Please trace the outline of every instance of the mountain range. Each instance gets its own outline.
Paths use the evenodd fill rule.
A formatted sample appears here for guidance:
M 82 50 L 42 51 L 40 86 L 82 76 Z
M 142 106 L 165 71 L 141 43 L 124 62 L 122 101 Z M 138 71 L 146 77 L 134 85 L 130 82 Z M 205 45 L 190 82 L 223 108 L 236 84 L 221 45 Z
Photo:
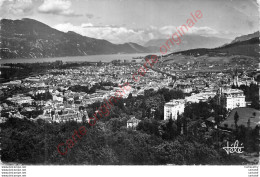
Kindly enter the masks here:
M 181 43 L 178 45 L 171 46 L 168 50 L 172 52 L 182 51 L 184 50 L 200 48 L 213 48 L 218 47 L 224 44 L 231 42 L 231 39 L 220 38 L 216 37 L 212 37 L 197 35 L 185 34 L 179 39 L 181 39 Z M 160 52 L 160 46 L 165 45 L 167 39 L 153 39 L 144 44 L 145 47 L 147 47 L 151 50 L 156 50 L 156 52 Z
M 260 49 L 259 46 L 260 42 L 259 40 L 260 34 L 259 36 L 259 31 L 255 32 L 256 33 L 241 36 L 234 39 L 231 43 L 223 45 L 219 47 L 210 49 L 204 48 L 200 48 L 176 52 L 170 54 L 168 55 L 179 54 L 193 56 L 200 56 L 204 55 L 213 56 L 225 56 L 240 55 L 254 57 L 259 58 Z
M 71 31 L 65 33 L 57 30 L 45 24 L 35 20 L 27 18 L 19 20 L 2 19 L 0 22 L 0 58 L 4 59 L 13 58 L 42 58 L 55 57 L 78 56 L 108 54 L 140 53 L 148 53 L 159 52 L 159 47 L 166 43 L 166 39 L 151 40 L 144 44 L 144 46 L 134 43 L 114 44 L 105 40 L 86 37 Z M 180 45 L 175 45 L 172 52 L 180 51 L 184 54 L 198 53 L 198 51 L 201 53 L 206 52 L 213 53 L 217 51 L 220 52 L 224 52 L 249 55 L 256 56 L 256 52 L 259 51 L 259 32 L 256 33 L 238 37 L 234 40 L 214 37 L 208 37 L 197 35 L 184 35 L 181 39 L 182 41 Z M 215 49 L 208 49 L 213 48 Z
M 114 44 L 104 40 L 87 37 L 70 31 L 66 33 L 57 30 L 52 28 L 47 25 L 42 23 L 35 20 L 25 18 L 21 20 L 14 20 L 2 19 L 0 22 L 0 38 L 1 58 L 35 58 L 52 57 L 75 56 L 79 56 L 101 54 L 109 54 L 132 53 L 147 53 L 152 51 L 142 46 L 135 43 Z
M 236 37 L 231 43 L 241 42 L 244 41 L 249 40 L 253 38 L 259 38 L 260 37 L 259 32 L 259 31 L 256 32 L 251 34 L 245 35 L 239 36 L 241 37 Z

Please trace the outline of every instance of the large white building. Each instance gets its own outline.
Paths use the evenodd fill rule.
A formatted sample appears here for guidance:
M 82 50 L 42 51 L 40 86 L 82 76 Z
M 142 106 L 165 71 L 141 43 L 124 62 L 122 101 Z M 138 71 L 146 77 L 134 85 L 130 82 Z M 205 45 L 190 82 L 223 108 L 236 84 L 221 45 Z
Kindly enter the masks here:
M 175 120 L 177 119 L 178 112 L 180 116 L 184 111 L 185 105 L 185 101 L 184 99 L 180 99 L 178 100 L 172 100 L 164 105 L 164 120 L 166 120 L 170 118 L 172 115 L 172 119 Z
M 209 100 L 209 98 L 213 98 L 216 94 L 215 92 L 201 92 L 203 93 L 194 94 L 194 92 L 191 96 L 185 97 L 186 102 L 194 103 L 205 102 Z
M 220 103 L 227 109 L 233 109 L 239 107 L 246 107 L 245 96 L 242 90 L 236 89 L 230 89 L 222 90 L 222 87 L 220 90 L 221 97 L 221 101 Z

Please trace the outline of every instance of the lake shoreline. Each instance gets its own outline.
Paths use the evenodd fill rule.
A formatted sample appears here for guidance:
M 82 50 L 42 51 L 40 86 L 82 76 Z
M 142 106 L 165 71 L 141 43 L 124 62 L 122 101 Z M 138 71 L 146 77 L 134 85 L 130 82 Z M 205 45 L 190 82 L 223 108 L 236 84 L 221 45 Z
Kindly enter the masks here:
M 79 56 L 55 57 L 51 58 L 24 58 L 2 59 L 0 60 L 0 64 L 11 63 L 39 63 L 50 62 L 54 62 L 58 60 L 65 62 L 106 62 L 110 62 L 114 60 L 141 60 L 139 59 L 132 59 L 135 57 L 140 57 L 140 56 L 144 57 L 148 55 L 152 55 L 149 53 L 138 53 L 136 54 L 116 54 L 98 55 Z

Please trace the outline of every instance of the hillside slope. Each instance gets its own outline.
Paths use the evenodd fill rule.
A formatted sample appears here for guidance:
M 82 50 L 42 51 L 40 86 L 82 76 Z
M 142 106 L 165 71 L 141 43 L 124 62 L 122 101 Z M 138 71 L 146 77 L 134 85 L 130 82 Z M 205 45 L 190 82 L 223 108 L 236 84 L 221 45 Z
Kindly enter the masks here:
M 211 49 L 201 48 L 177 52 L 168 55 L 177 54 L 187 55 L 198 56 L 204 55 L 215 56 L 222 56 L 241 55 L 255 57 L 259 57 L 260 48 L 259 47 L 259 37 L 255 37 L 250 39 L 241 41 L 239 39 L 237 42 L 233 42 L 229 44 L 217 48 Z

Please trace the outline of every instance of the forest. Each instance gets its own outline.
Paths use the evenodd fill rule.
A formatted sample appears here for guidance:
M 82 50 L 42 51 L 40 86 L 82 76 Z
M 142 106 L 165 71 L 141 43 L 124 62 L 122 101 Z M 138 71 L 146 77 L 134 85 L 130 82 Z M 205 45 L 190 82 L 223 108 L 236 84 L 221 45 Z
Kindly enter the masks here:
M 226 140 L 233 141 L 237 139 L 245 144 L 245 151 L 252 152 L 259 152 L 259 144 L 257 138 L 259 139 L 259 128 L 252 129 L 247 127 L 240 127 L 228 134 L 219 129 L 215 129 L 208 126 L 203 126 L 209 116 L 212 116 L 221 123 L 223 117 L 217 115 L 225 114 L 225 109 L 215 104 L 214 99 L 207 103 L 196 103 L 186 106 L 184 114 L 178 116 L 177 120 L 162 120 L 163 116 L 162 106 L 167 99 L 178 98 L 183 98 L 183 93 L 178 91 L 163 89 L 156 92 L 151 90 L 144 93 L 150 97 L 143 96 L 133 97 L 130 94 L 128 98 L 119 100 L 111 110 L 110 116 L 100 118 L 94 126 L 90 126 L 86 121 L 79 123 L 73 121 L 64 123 L 49 123 L 42 120 L 33 121 L 26 119 L 21 119 L 9 118 L 6 122 L 1 124 L 1 158 L 3 162 L 15 162 L 25 164 L 89 165 L 164 165 L 168 164 L 179 165 L 240 165 L 249 163 L 235 154 L 228 154 L 221 148 L 227 144 Z M 87 131 L 86 135 L 76 142 L 73 148 L 69 149 L 66 155 L 60 155 L 57 150 L 57 145 L 65 141 L 73 135 L 74 130 L 78 130 L 81 126 L 85 126 Z M 126 128 L 127 121 L 132 115 L 141 120 L 136 129 L 137 130 Z M 95 103 L 84 109 L 87 109 L 90 117 L 102 103 Z M 150 109 L 152 106 L 156 111 L 152 117 Z

